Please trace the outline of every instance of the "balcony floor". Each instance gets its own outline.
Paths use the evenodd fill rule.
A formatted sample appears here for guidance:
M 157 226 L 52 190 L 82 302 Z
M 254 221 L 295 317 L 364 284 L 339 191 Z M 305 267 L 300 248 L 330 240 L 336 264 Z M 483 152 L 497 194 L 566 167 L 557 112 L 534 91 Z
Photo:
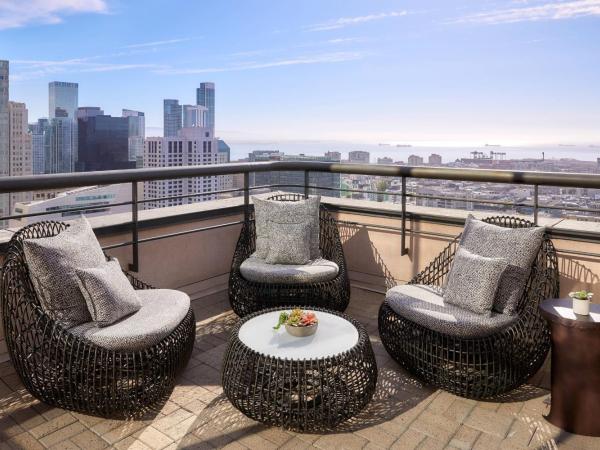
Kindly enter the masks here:
M 220 386 L 220 365 L 230 329 L 237 319 L 229 308 L 225 293 L 193 302 L 198 320 L 196 346 L 190 363 L 169 399 L 160 409 L 142 420 L 128 421 L 106 420 L 47 406 L 32 398 L 21 385 L 10 363 L 0 364 L 0 448 L 34 449 L 38 448 L 89 449 L 113 447 L 118 449 L 207 448 L 316 448 L 325 449 L 384 448 L 457 449 L 480 448 L 546 448 L 585 449 L 600 448 L 600 439 L 578 436 L 563 432 L 547 423 L 542 416 L 549 408 L 545 401 L 549 395 L 547 390 L 531 385 L 523 387 L 501 402 L 479 402 L 465 399 L 421 385 L 391 360 L 380 343 L 377 331 L 377 309 L 382 300 L 382 295 L 354 289 L 351 305 L 347 312 L 361 321 L 369 331 L 379 365 L 378 387 L 372 402 L 361 414 L 343 425 L 335 432 L 324 434 L 300 434 L 266 426 L 245 417 L 228 403 Z

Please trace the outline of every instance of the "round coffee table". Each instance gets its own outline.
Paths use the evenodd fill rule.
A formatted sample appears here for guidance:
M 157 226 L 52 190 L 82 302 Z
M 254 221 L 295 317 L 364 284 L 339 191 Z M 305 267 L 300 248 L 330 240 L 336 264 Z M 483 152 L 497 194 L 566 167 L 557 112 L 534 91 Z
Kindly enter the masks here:
M 372 399 L 377 379 L 377 366 L 367 332 L 359 322 L 340 313 L 318 309 L 309 309 L 316 312 L 319 323 L 316 334 L 308 337 L 294 337 L 288 334 L 283 326 L 278 330 L 273 329 L 277 322 L 280 312 L 291 308 L 276 308 L 253 314 L 241 320 L 234 329 L 224 358 L 222 380 L 224 392 L 233 405 L 249 417 L 263 423 L 301 431 L 329 430 L 359 412 Z

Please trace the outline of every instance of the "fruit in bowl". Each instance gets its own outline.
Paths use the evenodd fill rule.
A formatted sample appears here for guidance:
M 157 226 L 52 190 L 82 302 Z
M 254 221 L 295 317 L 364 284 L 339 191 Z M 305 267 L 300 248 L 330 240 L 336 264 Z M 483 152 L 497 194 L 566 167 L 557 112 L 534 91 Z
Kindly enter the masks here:
M 304 337 L 312 335 L 316 332 L 318 325 L 318 320 L 315 313 L 296 308 L 290 312 L 283 311 L 280 314 L 278 323 L 273 327 L 276 331 L 284 324 L 287 332 L 291 335 L 297 337 Z

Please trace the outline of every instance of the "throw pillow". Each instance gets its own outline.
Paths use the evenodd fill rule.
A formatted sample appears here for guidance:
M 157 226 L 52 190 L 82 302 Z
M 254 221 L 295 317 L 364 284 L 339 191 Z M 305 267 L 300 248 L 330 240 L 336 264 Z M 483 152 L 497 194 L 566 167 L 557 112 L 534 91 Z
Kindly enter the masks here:
M 270 237 L 269 248 L 267 255 L 265 259 L 268 264 L 293 264 L 302 265 L 307 263 L 310 259 L 310 249 L 309 242 L 311 230 L 311 225 L 308 223 L 280 223 L 269 220 L 267 223 L 268 233 Z
M 256 197 L 253 198 L 255 213 L 256 247 L 255 256 L 262 259 L 266 259 L 271 241 L 268 232 L 267 220 L 271 220 L 280 223 L 307 223 L 311 225 L 309 242 L 310 248 L 310 259 L 317 259 L 320 255 L 319 243 L 320 235 L 320 223 L 319 214 L 320 196 L 315 196 L 305 200 L 295 201 L 289 201 L 267 200 Z
M 121 268 L 117 259 L 112 259 L 102 266 L 85 269 L 76 269 L 77 281 L 81 292 L 85 299 L 93 321 L 100 327 L 107 326 L 139 310 L 143 304 Z
M 494 305 L 494 310 L 501 313 L 514 314 L 524 290 L 534 261 L 539 251 L 545 231 L 545 227 L 513 228 L 507 228 L 480 221 L 469 215 L 460 241 L 460 246 L 469 251 L 481 256 L 495 258 L 505 258 L 508 262 L 508 266 L 503 275 Z
M 448 277 L 448 282 L 444 291 L 443 298 L 445 302 L 482 315 L 490 315 L 499 286 L 502 275 L 508 264 L 507 260 L 503 258 L 490 258 L 477 255 L 459 247 L 455 255 Z
M 105 263 L 106 259 L 100 246 L 88 221 L 84 217 L 75 221 L 66 229 L 54 236 L 24 240 L 23 244 L 25 257 L 34 287 L 39 297 L 42 307 L 50 317 L 68 327 L 91 321 L 91 319 L 85 299 L 79 289 L 75 272 L 76 269 L 85 269 L 98 266 Z

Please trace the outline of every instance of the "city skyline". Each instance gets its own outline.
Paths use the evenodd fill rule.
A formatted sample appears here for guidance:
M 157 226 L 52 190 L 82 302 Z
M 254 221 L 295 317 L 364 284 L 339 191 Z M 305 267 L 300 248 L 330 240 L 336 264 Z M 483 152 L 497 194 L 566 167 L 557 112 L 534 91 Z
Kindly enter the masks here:
M 381 1 L 376 4 L 352 0 L 342 5 L 322 1 L 297 11 L 293 6 L 264 1 L 239 3 L 223 2 L 204 4 L 146 2 L 144 8 L 109 0 L 94 0 L 74 7 L 72 2 L 54 0 L 43 7 L 23 15 L 27 2 L 8 2 L 0 7 L 0 56 L 11 61 L 11 100 L 27 103 L 31 123 L 47 114 L 47 82 L 62 81 L 79 83 L 80 106 L 99 106 L 115 117 L 125 107 L 146 112 L 147 136 L 162 135 L 162 99 L 177 98 L 183 104 L 195 104 L 194 91 L 207 79 L 219 86 L 217 134 L 228 141 L 303 140 L 408 143 L 415 145 L 456 146 L 490 143 L 506 145 L 567 144 L 600 144 L 600 93 L 596 81 L 600 76 L 600 0 L 499 2 L 468 5 L 456 2 Z M 177 32 L 158 23 L 177 19 Z M 103 39 L 72 39 L 83 34 L 98 35 Z M 195 26 L 195 17 L 203 16 L 202 27 Z

